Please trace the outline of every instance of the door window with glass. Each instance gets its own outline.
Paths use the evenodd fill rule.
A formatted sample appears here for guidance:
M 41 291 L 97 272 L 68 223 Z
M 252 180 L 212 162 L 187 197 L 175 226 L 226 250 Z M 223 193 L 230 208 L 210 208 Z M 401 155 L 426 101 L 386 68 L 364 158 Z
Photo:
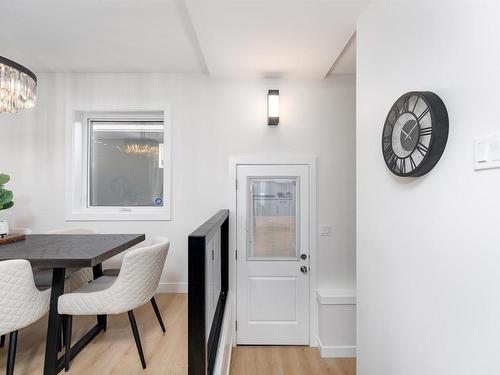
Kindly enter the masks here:
M 297 248 L 298 240 L 297 222 L 298 218 L 297 209 L 298 190 L 297 177 L 289 178 L 250 178 L 249 185 L 250 213 L 250 231 L 248 249 L 248 255 L 249 259 L 273 257 L 286 258 L 298 258 Z

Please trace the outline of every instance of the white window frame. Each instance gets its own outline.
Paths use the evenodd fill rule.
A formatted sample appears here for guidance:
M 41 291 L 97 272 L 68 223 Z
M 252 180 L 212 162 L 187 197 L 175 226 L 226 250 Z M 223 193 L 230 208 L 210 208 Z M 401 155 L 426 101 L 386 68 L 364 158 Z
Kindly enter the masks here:
M 67 136 L 68 146 L 67 160 L 66 221 L 164 221 L 171 220 L 171 175 L 172 171 L 171 160 L 171 130 L 170 109 L 168 107 L 160 110 L 97 110 L 85 111 L 75 110 Z M 163 134 L 164 138 L 163 157 L 164 164 L 163 181 L 163 206 L 90 206 L 88 190 L 89 186 L 89 167 L 90 159 L 88 154 L 89 130 L 90 123 L 97 120 L 107 121 L 114 120 L 134 121 L 163 120 Z

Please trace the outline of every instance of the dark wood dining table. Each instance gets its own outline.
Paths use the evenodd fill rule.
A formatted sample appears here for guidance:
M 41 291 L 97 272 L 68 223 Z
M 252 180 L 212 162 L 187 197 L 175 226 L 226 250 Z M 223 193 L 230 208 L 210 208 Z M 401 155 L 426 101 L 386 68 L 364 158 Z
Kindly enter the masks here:
M 57 309 L 59 296 L 63 294 L 67 268 L 93 267 L 94 279 L 102 276 L 102 262 L 145 240 L 145 234 L 92 234 L 78 235 L 66 234 L 62 235 L 40 234 L 33 235 L 27 235 L 25 240 L 3 245 L 0 246 L 0 261 L 14 259 L 26 259 L 35 267 L 53 269 L 52 283 L 44 365 L 43 375 L 54 375 L 60 372 L 64 367 L 64 358 L 59 356 L 59 339 L 61 335 L 61 319 Z M 100 332 L 106 329 L 107 316 L 97 316 L 97 324 L 93 327 L 76 343 L 71 347 L 70 358 L 72 359 Z

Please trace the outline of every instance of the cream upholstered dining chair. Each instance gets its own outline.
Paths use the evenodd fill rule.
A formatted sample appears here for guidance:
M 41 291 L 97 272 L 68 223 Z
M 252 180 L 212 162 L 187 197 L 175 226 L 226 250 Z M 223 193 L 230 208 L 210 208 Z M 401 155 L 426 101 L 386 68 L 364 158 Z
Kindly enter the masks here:
M 28 228 L 19 227 L 9 228 L 9 234 L 14 235 L 27 235 L 32 233 L 32 230 Z M 0 348 L 3 347 L 4 347 L 5 341 L 5 335 L 3 334 L 1 335 L 0 336 Z
M 14 367 L 17 343 L 18 330 L 19 330 L 35 322 L 48 312 L 50 299 L 50 289 L 41 291 L 35 286 L 31 264 L 26 260 L 8 260 L 0 262 L 0 335 L 5 335 L 10 333 L 8 355 L 6 370 L 7 375 L 12 375 L 14 371 Z
M 170 245 L 169 241 L 164 238 L 156 238 L 151 246 L 134 249 L 125 254 L 119 276 L 103 276 L 71 293 L 60 296 L 58 302 L 58 313 L 64 316 L 66 333 L 65 369 L 69 371 L 69 359 L 72 324 L 72 316 L 79 315 L 102 315 L 119 314 L 127 312 L 143 369 L 147 368 L 133 310 L 153 300 L 158 286 Z

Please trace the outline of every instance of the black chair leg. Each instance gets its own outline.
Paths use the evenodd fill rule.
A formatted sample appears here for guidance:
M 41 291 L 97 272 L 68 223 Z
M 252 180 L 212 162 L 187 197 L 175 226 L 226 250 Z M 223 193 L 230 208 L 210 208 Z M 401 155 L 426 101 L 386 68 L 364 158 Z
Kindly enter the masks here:
M 64 326 L 65 330 L 64 334 L 65 340 L 65 352 L 64 357 L 65 371 L 69 371 L 70 363 L 71 338 L 72 334 L 72 318 L 74 318 L 70 315 L 66 315 L 63 317 L 64 321 Z
M 10 332 L 9 343 L 8 356 L 6 368 L 6 374 L 9 375 L 13 375 L 14 373 L 14 368 L 16 352 L 17 342 L 18 331 Z
M 97 317 L 97 321 L 102 327 L 104 332 L 106 332 L 107 328 L 107 315 L 98 315 Z
M 152 297 L 151 302 L 152 305 L 157 318 L 159 322 L 161 328 L 164 333 L 166 332 L 165 326 L 164 326 L 161 315 L 154 297 Z
M 0 340 L 0 348 L 4 347 L 5 343 L 5 335 L 1 335 Z
M 61 321 L 59 325 L 58 340 L 58 352 L 59 352 L 63 349 L 64 345 L 63 341 L 64 341 L 63 337 L 64 333 L 63 323 L 62 322 L 62 318 Z
M 62 343 L 63 347 L 66 347 L 66 321 L 62 316 L 61 319 L 61 329 Z
M 135 317 L 132 310 L 127 312 L 129 313 L 128 314 L 132 330 L 137 348 L 141 361 L 143 369 L 146 369 L 146 364 L 140 339 L 139 333 L 138 331 L 136 322 Z

